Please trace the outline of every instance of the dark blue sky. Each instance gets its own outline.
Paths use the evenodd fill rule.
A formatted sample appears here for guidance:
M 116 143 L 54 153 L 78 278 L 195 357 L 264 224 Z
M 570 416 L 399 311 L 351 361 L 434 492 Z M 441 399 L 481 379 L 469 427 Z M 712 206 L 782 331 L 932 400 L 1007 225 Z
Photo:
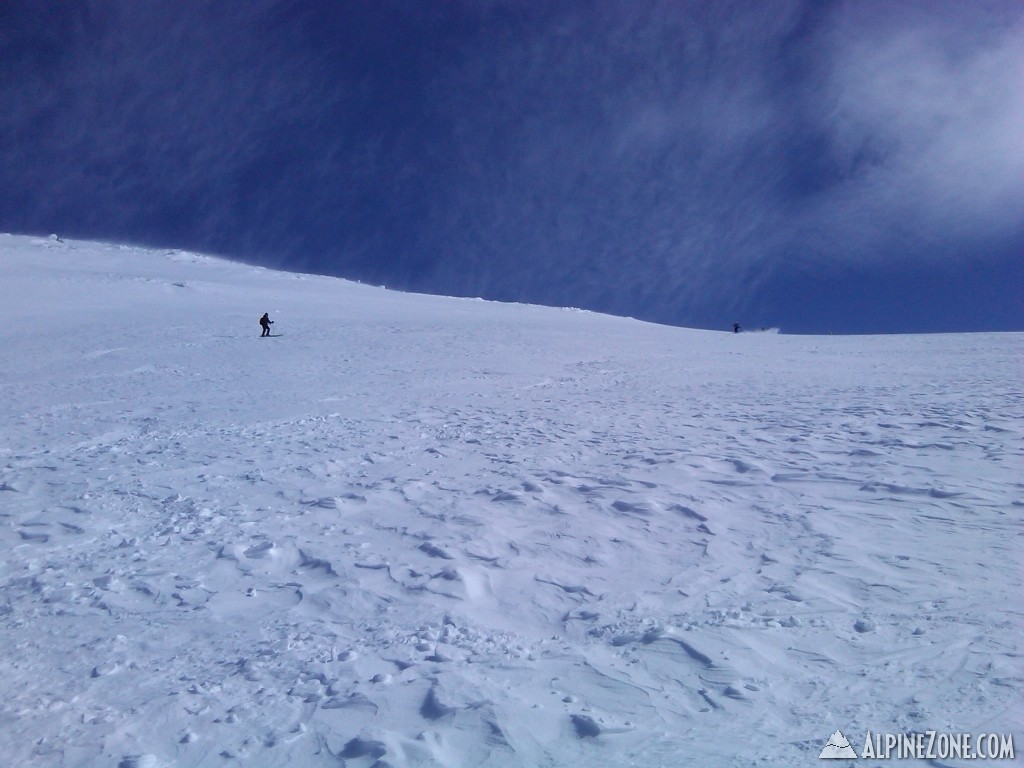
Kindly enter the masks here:
M 202 250 L 252 262 L 344 276 L 404 289 L 583 307 L 681 325 L 726 329 L 734 321 L 793 332 L 889 332 L 1024 329 L 1024 5 L 1017 0 L 695 2 L 639 0 L 433 0 L 338 2 L 287 1 L 7 0 L 0 7 L 0 229 Z

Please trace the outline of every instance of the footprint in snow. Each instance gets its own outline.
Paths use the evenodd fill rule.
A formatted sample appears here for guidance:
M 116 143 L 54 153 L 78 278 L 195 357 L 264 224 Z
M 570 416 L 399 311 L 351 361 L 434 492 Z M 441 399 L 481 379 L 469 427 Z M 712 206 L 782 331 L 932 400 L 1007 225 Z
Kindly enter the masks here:
M 431 720 L 437 720 L 449 716 L 454 715 L 456 711 L 455 707 L 444 704 L 439 700 L 435 689 L 431 688 L 427 694 L 420 708 L 420 714 L 425 718 Z
M 620 513 L 643 516 L 651 516 L 651 510 L 644 504 L 633 503 L 621 500 L 617 500 L 611 504 L 613 509 Z
M 566 585 L 550 580 L 544 579 L 539 577 L 535 577 L 535 580 L 540 583 L 549 584 L 557 587 L 567 593 L 572 594 L 579 594 L 595 597 L 597 596 L 585 586 L 579 585 Z
M 160 768 L 163 764 L 154 754 L 144 754 L 142 755 L 125 755 L 118 764 L 117 768 Z
M 571 721 L 576 734 L 580 738 L 595 738 L 600 735 L 601 729 L 598 723 L 591 717 L 587 715 L 571 715 Z
M 441 548 L 429 542 L 425 542 L 418 547 L 418 548 L 429 556 L 447 560 L 453 560 L 454 558 L 447 552 Z

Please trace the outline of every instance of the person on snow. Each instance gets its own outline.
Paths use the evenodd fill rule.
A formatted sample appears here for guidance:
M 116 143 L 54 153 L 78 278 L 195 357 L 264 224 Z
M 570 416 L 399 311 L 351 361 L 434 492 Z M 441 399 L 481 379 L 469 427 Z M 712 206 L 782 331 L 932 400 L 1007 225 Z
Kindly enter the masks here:
M 262 337 L 270 336 L 270 325 L 274 323 L 269 318 L 269 313 L 264 313 L 259 322 L 263 330 L 261 336 Z
M 738 323 L 734 323 L 733 326 L 733 333 L 739 333 L 740 331 L 740 324 Z

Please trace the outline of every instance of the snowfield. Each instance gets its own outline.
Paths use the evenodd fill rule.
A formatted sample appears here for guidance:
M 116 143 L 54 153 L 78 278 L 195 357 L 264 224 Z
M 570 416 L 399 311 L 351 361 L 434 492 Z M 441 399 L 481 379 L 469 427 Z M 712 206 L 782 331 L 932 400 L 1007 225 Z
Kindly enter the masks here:
M 695 331 L 578 311 L 399 293 L 331 278 L 276 272 L 187 253 L 0 235 L 0 546 L 0 753 L 6 766 L 740 766 L 812 766 L 837 728 L 859 753 L 866 732 L 1014 733 L 1024 716 L 1024 461 L 1024 334 L 822 337 Z M 261 340 L 257 319 L 268 310 L 275 337 Z

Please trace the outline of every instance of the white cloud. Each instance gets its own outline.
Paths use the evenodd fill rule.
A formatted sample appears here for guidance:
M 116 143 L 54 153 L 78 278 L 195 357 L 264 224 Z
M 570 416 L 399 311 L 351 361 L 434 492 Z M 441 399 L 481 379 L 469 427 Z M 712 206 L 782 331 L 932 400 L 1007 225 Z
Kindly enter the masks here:
M 889 252 L 901 240 L 932 244 L 933 248 L 914 248 L 907 258 L 949 257 L 951 241 L 964 244 L 1013 236 L 1024 228 L 1024 25 L 1019 18 L 1001 27 L 973 29 L 960 18 L 937 15 L 911 18 L 843 18 L 829 31 L 833 50 L 824 102 L 830 107 L 821 122 L 830 139 L 830 157 L 842 179 L 807 211 L 808 219 L 825 221 L 852 244 L 831 252 L 854 261 Z

